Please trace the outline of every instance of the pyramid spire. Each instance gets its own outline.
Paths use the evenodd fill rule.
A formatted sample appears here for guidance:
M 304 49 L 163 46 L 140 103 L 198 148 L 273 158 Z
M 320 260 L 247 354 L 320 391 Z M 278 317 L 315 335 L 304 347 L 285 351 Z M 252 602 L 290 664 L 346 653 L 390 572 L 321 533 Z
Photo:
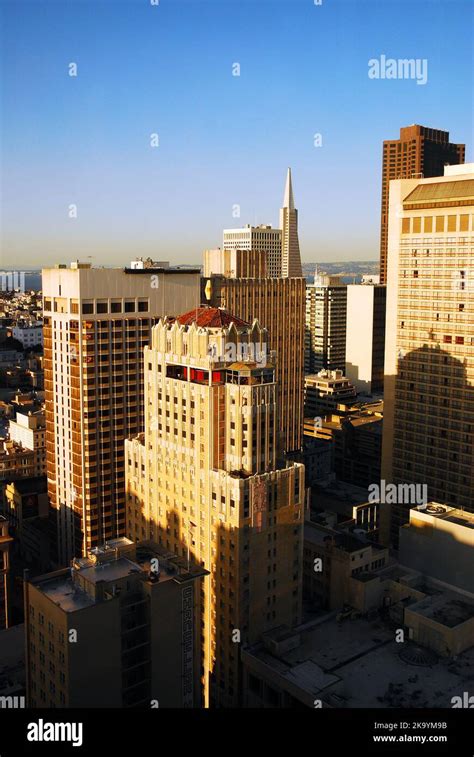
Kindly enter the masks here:
M 283 206 L 284 208 L 288 208 L 291 210 L 295 209 L 293 193 L 291 175 L 291 169 L 292 168 L 288 167 L 286 182 L 284 197 Z
M 281 256 L 281 277 L 302 277 L 302 270 L 298 236 L 298 212 L 295 208 L 291 175 L 291 169 L 288 167 L 283 205 L 280 211 L 280 227 L 282 231 Z

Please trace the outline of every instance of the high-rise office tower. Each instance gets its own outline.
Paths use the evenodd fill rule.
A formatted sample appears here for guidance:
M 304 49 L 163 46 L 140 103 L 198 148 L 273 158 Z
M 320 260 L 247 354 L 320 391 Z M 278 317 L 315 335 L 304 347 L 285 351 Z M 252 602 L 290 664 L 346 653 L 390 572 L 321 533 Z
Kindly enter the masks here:
M 382 477 L 386 482 L 428 485 L 428 499 L 473 511 L 474 482 L 474 323 L 474 164 L 445 167 L 445 176 L 422 180 L 391 181 L 389 211 L 388 268 Z M 385 541 L 398 544 L 398 527 L 408 522 L 410 506 L 424 503 L 401 501 L 381 506 L 382 530 Z
M 87 708 L 110 707 L 177 708 L 202 706 L 199 647 L 199 587 L 206 570 L 150 543 L 135 544 L 122 537 L 110 541 L 106 546 L 92 550 L 86 557 L 74 559 L 71 567 L 25 581 L 25 616 L 27 687 L 28 707 L 50 707 Z
M 43 270 L 44 336 L 47 472 L 52 518 L 56 525 L 57 564 L 66 564 L 72 557 L 87 554 L 91 549 L 125 533 L 125 488 L 124 439 L 143 430 L 143 347 L 149 343 L 151 328 L 163 314 L 176 314 L 199 303 L 200 274 L 198 270 L 168 268 L 166 264 L 148 265 L 136 260 L 129 269 L 92 268 L 88 263 Z
M 302 270 L 298 234 L 298 212 L 295 208 L 291 176 L 291 169 L 288 168 L 284 197 L 283 206 L 280 211 L 280 225 L 282 234 L 281 249 L 281 276 L 286 277 L 302 277 Z
M 251 249 L 239 249 L 235 248 L 227 249 L 222 249 L 218 248 L 204 251 L 203 270 L 203 275 L 205 278 L 215 275 L 224 276 L 228 278 L 265 278 L 267 274 L 267 262 L 268 252 Z
M 346 353 L 346 376 L 354 385 L 359 393 L 371 394 L 383 391 L 385 336 L 386 293 L 385 286 L 366 284 L 347 285 Z
M 276 377 L 278 388 L 278 424 L 280 448 L 287 453 L 300 450 L 304 418 L 304 330 L 305 278 L 262 277 L 260 271 L 242 278 L 228 273 L 224 275 L 211 275 L 224 269 L 218 258 L 213 257 L 214 267 L 205 266 L 210 278 L 203 278 L 203 300 L 214 306 L 223 307 L 248 322 L 256 318 L 262 326 L 268 330 L 269 348 L 277 354 Z M 246 253 L 234 251 L 238 259 Z M 217 251 L 224 260 L 225 251 Z
M 262 633 L 281 625 L 290 627 L 300 621 L 301 602 L 302 525 L 304 501 L 304 465 L 279 462 L 277 454 L 277 385 L 266 331 L 255 320 L 251 325 L 222 309 L 202 307 L 171 320 L 165 318 L 152 330 L 152 345 L 145 349 L 145 434 L 126 442 L 127 470 L 127 530 L 130 540 L 151 539 L 186 558 L 189 554 L 211 574 L 204 579 L 202 597 L 201 645 L 206 704 L 231 707 L 239 705 L 241 692 L 240 650 L 243 645 L 259 638 Z
M 248 223 L 245 227 L 232 229 L 224 229 L 223 234 L 223 248 L 226 250 L 241 250 L 255 251 L 264 254 L 266 261 L 266 274 L 270 277 L 277 277 L 281 276 L 282 233 L 280 229 L 271 228 L 271 225 L 252 226 Z
M 10 551 L 13 541 L 13 537 L 9 535 L 9 525 L 7 519 L 2 515 L 0 515 L 0 631 L 9 626 L 10 572 Z
M 457 164 L 464 163 L 465 155 L 465 145 L 449 143 L 449 132 L 417 125 L 400 128 L 400 138 L 395 140 L 385 140 L 383 145 L 382 187 L 381 210 L 380 267 L 380 284 L 387 284 L 387 250 L 388 228 L 389 184 L 392 179 L 426 178 L 442 176 L 445 164 Z
M 314 283 L 306 285 L 306 317 L 305 346 L 305 372 L 314 374 L 323 369 L 345 371 L 346 327 L 347 295 L 347 286 L 340 283 L 340 279 L 336 276 L 328 276 L 315 273 Z

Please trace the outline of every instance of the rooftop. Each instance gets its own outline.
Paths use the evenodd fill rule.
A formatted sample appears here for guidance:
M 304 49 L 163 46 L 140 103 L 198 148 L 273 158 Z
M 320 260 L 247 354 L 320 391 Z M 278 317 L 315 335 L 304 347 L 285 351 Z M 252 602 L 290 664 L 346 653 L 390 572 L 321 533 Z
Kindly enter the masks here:
M 474 676 L 474 647 L 460 654 L 456 660 L 440 658 L 432 651 L 411 642 L 397 643 L 392 629 L 380 620 L 348 619 L 338 623 L 331 614 L 300 631 L 301 643 L 286 652 L 284 644 L 276 653 L 261 643 L 244 652 L 244 659 L 247 655 L 269 666 L 273 671 L 298 687 L 307 701 L 311 702 L 319 694 L 324 702 L 331 704 L 331 689 L 334 681 L 334 692 L 342 698 L 337 705 L 358 708 L 409 707 L 451 707 L 451 698 L 467 687 Z
M 194 323 L 198 326 L 206 328 L 220 328 L 230 326 L 231 322 L 237 327 L 250 327 L 249 323 L 231 313 L 223 308 L 209 307 L 205 307 L 196 308 L 186 313 L 181 315 L 176 318 L 177 322 L 181 325 L 190 325 Z
M 151 542 L 144 542 L 137 545 L 125 538 L 118 538 L 99 548 L 92 550 L 88 557 L 78 558 L 73 561 L 73 567 L 31 579 L 31 584 L 66 612 L 74 612 L 112 598 L 115 582 L 133 575 L 140 581 L 157 584 L 172 580 L 179 583 L 208 574 L 205 570 L 198 565 L 181 558 Z M 104 586 L 107 592 L 105 596 L 100 593 L 96 595 L 96 586 L 111 583 L 111 587 Z M 151 559 L 157 559 L 159 567 L 158 572 L 151 568 Z
M 428 202 L 436 202 L 450 200 L 459 200 L 472 199 L 474 202 L 474 179 L 465 179 L 461 180 L 439 182 L 433 183 L 419 184 L 404 200 L 404 204 L 409 210 L 409 206 L 417 203 Z
M 411 512 L 414 514 L 419 513 L 441 520 L 465 527 L 465 528 L 474 529 L 474 513 L 451 507 L 442 503 L 430 502 L 425 504 L 412 508 Z

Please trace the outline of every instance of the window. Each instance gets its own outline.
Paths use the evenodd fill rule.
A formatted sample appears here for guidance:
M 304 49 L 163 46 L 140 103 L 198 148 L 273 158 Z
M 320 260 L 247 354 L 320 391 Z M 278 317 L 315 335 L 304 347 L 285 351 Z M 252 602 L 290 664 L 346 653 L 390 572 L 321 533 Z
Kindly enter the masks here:
M 432 226 L 433 218 L 431 217 L 425 217 L 424 220 L 424 233 L 431 233 L 432 231 Z
M 444 232 L 444 216 L 436 216 L 436 232 Z
M 420 233 L 421 231 L 421 217 L 417 217 L 413 218 L 413 228 L 412 232 L 415 233 Z
M 454 215 L 450 215 L 446 218 L 448 218 L 448 222 L 447 231 L 455 232 L 456 230 L 456 225 L 457 217 Z
M 96 312 L 99 313 L 107 313 L 108 311 L 108 303 L 105 301 L 99 301 L 98 303 L 97 301 Z
M 83 303 L 82 308 L 82 313 L 85 314 L 93 314 L 94 310 L 93 309 L 93 303 Z
M 126 300 L 125 305 L 125 312 L 135 312 L 135 302 L 130 300 Z
M 111 312 L 113 313 L 117 313 L 121 312 L 122 308 L 122 305 L 120 301 L 118 302 L 116 301 L 111 303 Z

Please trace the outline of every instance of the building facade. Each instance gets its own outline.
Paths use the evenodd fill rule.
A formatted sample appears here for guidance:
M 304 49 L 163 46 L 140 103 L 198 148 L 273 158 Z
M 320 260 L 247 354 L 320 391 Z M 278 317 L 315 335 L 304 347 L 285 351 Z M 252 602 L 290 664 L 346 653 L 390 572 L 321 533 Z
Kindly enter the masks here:
M 206 571 L 150 544 L 135 545 L 123 537 L 112 541 L 106 547 L 93 549 L 87 557 L 75 559 L 71 567 L 25 581 L 25 610 L 27 685 L 27 703 L 29 707 L 127 708 L 200 707 L 202 702 L 199 674 L 199 657 L 196 653 L 199 630 L 198 624 L 199 584 Z
M 444 177 L 419 180 L 403 180 L 390 183 L 389 229 L 384 411 L 382 475 L 386 482 L 427 484 L 429 499 L 471 511 L 474 486 L 473 452 L 474 448 L 474 338 L 472 328 L 474 317 L 474 275 L 472 263 L 474 251 L 474 164 L 446 167 Z M 397 544 L 399 527 L 408 521 L 410 503 L 399 502 L 382 507 L 384 540 Z
M 10 551 L 13 540 L 9 533 L 9 527 L 7 519 L 2 515 L 0 515 L 0 631 L 10 626 L 10 610 L 9 606 L 10 594 Z
M 395 140 L 386 140 L 383 144 L 382 185 L 381 216 L 380 267 L 380 284 L 387 284 L 387 278 L 389 185 L 391 180 L 398 179 L 425 178 L 442 176 L 445 164 L 457 164 L 464 163 L 465 155 L 465 145 L 449 143 L 449 132 L 418 125 L 400 128 L 400 138 Z
M 9 425 L 9 431 L 10 439 L 20 444 L 27 449 L 33 450 L 35 454 L 35 467 L 34 476 L 41 476 L 46 474 L 46 453 L 45 438 L 46 434 L 45 419 L 45 412 L 41 410 L 25 413 L 17 412 L 15 420 L 10 420 Z
M 202 586 L 201 647 L 205 705 L 230 707 L 239 706 L 241 693 L 240 645 L 256 640 L 263 631 L 284 624 L 290 627 L 299 621 L 301 610 L 302 527 L 304 500 L 304 466 L 280 461 L 277 454 L 277 384 L 266 332 L 255 320 L 251 325 L 219 308 L 202 308 L 172 320 L 164 319 L 153 329 L 152 344 L 145 351 L 145 434 L 127 442 L 127 533 L 131 540 L 151 539 L 185 557 L 189 555 L 211 573 Z M 265 364 L 243 355 L 269 354 Z
M 386 294 L 386 286 L 366 285 L 347 285 L 346 345 L 345 372 L 350 381 L 354 384 L 358 393 L 369 394 L 383 392 L 385 337 Z
M 232 229 L 225 229 L 223 233 L 223 249 L 226 250 L 256 251 L 265 255 L 267 273 L 262 275 L 267 275 L 270 277 L 281 277 L 282 237 L 281 229 L 276 229 L 269 225 L 252 226 L 248 223 L 245 227 Z M 206 273 L 206 267 L 203 275 L 211 275 Z M 213 273 L 218 273 L 214 268 Z
M 314 283 L 306 286 L 305 373 L 318 373 L 321 369 L 345 371 L 346 333 L 347 294 L 347 285 L 341 285 L 338 277 L 327 276 L 315 274 Z
M 43 270 L 45 396 L 46 400 L 46 439 L 48 488 L 58 547 L 57 564 L 63 564 L 112 538 L 125 535 L 125 482 L 124 439 L 143 430 L 143 348 L 149 343 L 151 328 L 161 315 L 177 313 L 198 305 L 200 276 L 197 270 L 153 266 L 136 260 L 136 265 L 123 269 L 93 268 L 88 264 L 75 263 L 71 268 L 63 267 Z
M 213 306 L 224 307 L 244 320 L 252 322 L 255 317 L 268 333 L 269 349 L 277 354 L 276 373 L 278 399 L 278 429 L 281 448 L 288 453 L 300 450 L 302 442 L 302 432 L 304 416 L 304 310 L 305 280 L 301 278 L 238 278 L 214 276 L 203 282 L 204 298 Z

